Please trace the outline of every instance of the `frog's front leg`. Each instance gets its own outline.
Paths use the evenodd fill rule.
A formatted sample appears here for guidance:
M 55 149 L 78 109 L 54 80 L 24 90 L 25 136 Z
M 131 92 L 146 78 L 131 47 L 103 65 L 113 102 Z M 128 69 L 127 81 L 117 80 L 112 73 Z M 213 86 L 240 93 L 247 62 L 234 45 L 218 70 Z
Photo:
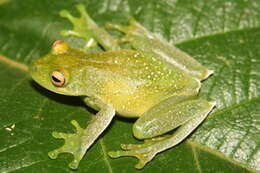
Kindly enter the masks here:
M 98 26 L 91 18 L 88 14 L 83 4 L 78 4 L 76 7 L 80 14 L 80 17 L 75 17 L 70 14 L 67 10 L 63 10 L 60 12 L 60 16 L 68 19 L 73 25 L 73 30 L 64 30 L 60 33 L 64 36 L 75 36 L 80 37 L 86 40 L 87 40 L 86 48 L 90 48 L 96 46 L 97 43 L 101 44 L 105 49 L 110 50 L 120 49 L 116 39 L 111 36 L 106 30 Z
M 213 102 L 209 102 L 205 100 L 201 99 L 196 99 L 186 96 L 174 96 L 156 105 L 141 116 L 136 122 L 133 127 L 133 133 L 136 138 L 141 139 L 147 139 L 144 144 L 127 144 L 121 145 L 121 148 L 126 151 L 113 151 L 108 154 L 113 158 L 124 156 L 134 156 L 139 159 L 139 163 L 135 166 L 138 170 L 144 167 L 146 163 L 153 159 L 156 154 L 163 151 L 176 145 L 182 141 L 204 120 L 208 114 L 213 108 L 216 104 Z M 178 127 L 178 128 L 172 135 L 158 136 L 164 134 Z
M 73 169 L 77 169 L 78 166 L 80 161 L 88 149 L 98 137 L 106 128 L 109 125 L 115 114 L 115 110 L 110 106 L 103 103 L 99 100 L 86 97 L 84 100 L 87 104 L 99 109 L 99 111 L 92 119 L 88 125 L 86 129 L 81 128 L 75 120 L 71 121 L 72 125 L 74 125 L 76 129 L 76 133 L 72 134 L 68 134 L 56 132 L 53 132 L 52 135 L 56 138 L 62 138 L 65 140 L 65 144 L 60 148 L 55 150 L 48 153 L 49 157 L 53 159 L 56 159 L 60 153 L 69 153 L 73 154 L 74 158 L 74 159 L 69 165 L 69 167 Z

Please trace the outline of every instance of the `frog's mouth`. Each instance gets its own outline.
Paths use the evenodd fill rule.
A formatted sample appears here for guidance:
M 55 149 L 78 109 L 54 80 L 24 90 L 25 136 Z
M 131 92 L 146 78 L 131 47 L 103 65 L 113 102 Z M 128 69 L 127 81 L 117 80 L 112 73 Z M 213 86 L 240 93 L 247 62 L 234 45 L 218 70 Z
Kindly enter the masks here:
M 31 64 L 29 66 L 29 72 L 33 80 L 40 84 L 39 80 L 40 81 L 42 81 L 41 79 L 43 74 L 39 73 L 41 72 L 40 67 L 40 66 L 37 62 L 37 60 L 32 60 Z
M 49 74 L 42 65 L 37 64 L 37 60 L 33 60 L 30 66 L 29 67 L 29 72 L 32 78 L 36 83 L 45 88 L 51 91 L 56 92 L 57 92 L 54 87 L 49 80 L 49 78 L 48 74 Z

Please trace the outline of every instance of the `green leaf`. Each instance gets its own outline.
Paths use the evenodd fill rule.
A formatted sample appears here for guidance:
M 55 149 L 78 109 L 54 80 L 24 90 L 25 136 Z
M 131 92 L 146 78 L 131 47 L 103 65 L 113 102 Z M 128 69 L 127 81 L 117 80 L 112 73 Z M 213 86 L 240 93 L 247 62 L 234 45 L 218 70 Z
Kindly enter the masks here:
M 77 172 L 108 172 L 112 173 L 135 172 L 200 172 L 255 172 L 260 171 L 260 138 L 259 134 L 260 124 L 260 41 L 260 0 L 202 0 L 198 1 L 190 0 L 89 0 L 45 1 L 25 0 L 0 0 L 0 56 L 0 117 L 0 172 L 72 172 L 67 165 L 72 158 L 70 154 L 64 154 L 56 160 L 50 160 L 46 153 L 62 145 L 63 141 L 54 139 L 51 135 L 51 131 L 60 131 L 69 132 L 73 131 L 69 120 L 76 119 L 84 128 L 94 112 L 85 107 L 79 98 L 62 96 L 48 91 L 32 82 L 27 71 L 27 66 L 32 58 L 36 58 L 48 52 L 53 41 L 57 39 L 65 39 L 75 46 L 79 45 L 74 38 L 62 38 L 59 34 L 60 30 L 72 27 L 65 19 L 59 17 L 58 14 L 61 9 L 68 9 L 76 14 L 75 4 L 81 2 L 87 5 L 88 12 L 102 27 L 106 22 L 125 23 L 127 16 L 133 16 L 150 30 L 159 34 L 195 58 L 207 67 L 213 70 L 215 74 L 203 82 L 200 96 L 217 102 L 217 107 L 204 122 L 190 137 L 178 146 L 157 155 L 155 159 L 140 171 L 134 170 L 134 164 L 138 161 L 134 158 L 128 158 L 112 159 L 107 156 L 107 151 L 119 149 L 120 143 L 135 143 L 131 129 L 133 121 L 120 118 L 115 119 L 109 129 L 98 139 L 85 156 Z

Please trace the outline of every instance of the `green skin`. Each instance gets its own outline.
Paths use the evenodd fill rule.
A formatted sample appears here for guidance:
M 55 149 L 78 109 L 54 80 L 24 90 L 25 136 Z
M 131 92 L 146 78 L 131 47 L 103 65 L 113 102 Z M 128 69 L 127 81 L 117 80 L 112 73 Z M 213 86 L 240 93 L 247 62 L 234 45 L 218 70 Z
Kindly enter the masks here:
M 74 17 L 66 10 L 61 11 L 61 16 L 69 19 L 74 26 L 73 30 L 61 31 L 64 36 L 72 35 L 86 39 L 87 43 L 84 51 L 72 48 L 65 43 L 60 43 L 66 47 L 59 52 L 54 46 L 49 54 L 33 61 L 30 67 L 30 73 L 33 79 L 42 86 L 56 93 L 74 96 L 81 96 L 84 102 L 89 106 L 97 110 L 97 113 L 89 123 L 86 129 L 82 129 L 75 120 L 71 122 L 77 130 L 75 134 L 69 134 L 53 132 L 54 138 L 63 138 L 65 142 L 64 146 L 49 153 L 49 158 L 56 159 L 59 154 L 64 152 L 74 154 L 74 159 L 69 166 L 73 169 L 77 169 L 80 161 L 88 149 L 98 137 L 108 126 L 116 113 L 120 116 L 129 117 L 138 117 L 137 121 L 133 124 L 133 135 L 138 139 L 144 139 L 144 144 L 125 144 L 120 147 L 125 151 L 113 151 L 108 153 L 110 157 L 115 158 L 122 156 L 136 156 L 140 161 L 134 166 L 138 169 L 143 168 L 156 154 L 176 145 L 185 139 L 206 117 L 215 105 L 215 102 L 210 102 L 196 97 L 199 91 L 201 85 L 200 81 L 206 79 L 212 72 L 200 64 L 190 56 L 148 31 L 133 19 L 129 20 L 130 26 L 122 26 L 111 24 L 108 25 L 109 28 L 118 30 L 126 34 L 120 39 L 115 39 L 104 29 L 97 26 L 95 22 L 90 18 L 82 4 L 76 5 L 81 15 L 79 18 Z M 64 75 L 66 83 L 62 86 L 55 86 L 51 80 L 51 75 L 53 71 L 61 71 Z M 107 51 L 98 53 L 85 53 L 92 47 L 96 46 L 98 43 Z M 132 50 L 120 49 L 120 42 L 128 42 L 133 48 Z M 173 134 L 163 135 L 176 128 Z

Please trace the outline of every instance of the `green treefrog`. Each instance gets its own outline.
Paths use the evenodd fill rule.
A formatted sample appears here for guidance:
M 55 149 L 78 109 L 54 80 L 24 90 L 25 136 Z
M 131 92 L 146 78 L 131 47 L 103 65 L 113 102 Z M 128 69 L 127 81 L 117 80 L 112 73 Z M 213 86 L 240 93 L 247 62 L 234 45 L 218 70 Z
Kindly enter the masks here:
M 123 26 L 109 23 L 106 28 L 117 30 L 125 34 L 120 38 L 114 38 L 105 29 L 100 27 L 90 18 L 83 4 L 76 5 L 81 17 L 75 17 L 65 10 L 60 11 L 60 15 L 68 19 L 73 25 L 73 30 L 62 31 L 61 33 L 66 36 L 70 35 L 80 37 L 86 40 L 86 47 L 82 49 L 72 48 L 68 43 L 58 40 L 53 43 L 50 53 L 33 61 L 30 67 L 30 74 L 37 83 L 51 91 L 60 94 L 81 97 L 84 103 L 97 111 L 85 129 L 81 128 L 75 120 L 70 121 L 76 127 L 76 133 L 72 134 L 53 132 L 54 138 L 63 138 L 65 142 L 64 146 L 48 153 L 50 158 L 55 159 L 61 153 L 73 153 L 74 159 L 68 166 L 73 169 L 77 169 L 79 164 L 87 150 L 110 124 L 115 114 L 129 118 L 137 118 L 132 130 L 134 137 L 140 140 L 144 140 L 144 144 L 127 144 L 121 145 L 122 150 L 109 152 L 108 155 L 113 158 L 124 156 L 134 156 L 140 159 L 134 168 L 141 169 L 159 153 L 176 145 L 182 141 L 204 120 L 216 104 L 197 97 L 201 85 L 200 81 L 205 79 L 214 72 L 207 69 L 189 55 L 165 41 L 157 35 L 152 33 L 132 18 L 129 18 L 129 26 Z M 92 53 L 89 50 L 97 45 L 101 46 L 104 51 Z M 131 45 L 131 49 L 122 49 L 122 42 Z

